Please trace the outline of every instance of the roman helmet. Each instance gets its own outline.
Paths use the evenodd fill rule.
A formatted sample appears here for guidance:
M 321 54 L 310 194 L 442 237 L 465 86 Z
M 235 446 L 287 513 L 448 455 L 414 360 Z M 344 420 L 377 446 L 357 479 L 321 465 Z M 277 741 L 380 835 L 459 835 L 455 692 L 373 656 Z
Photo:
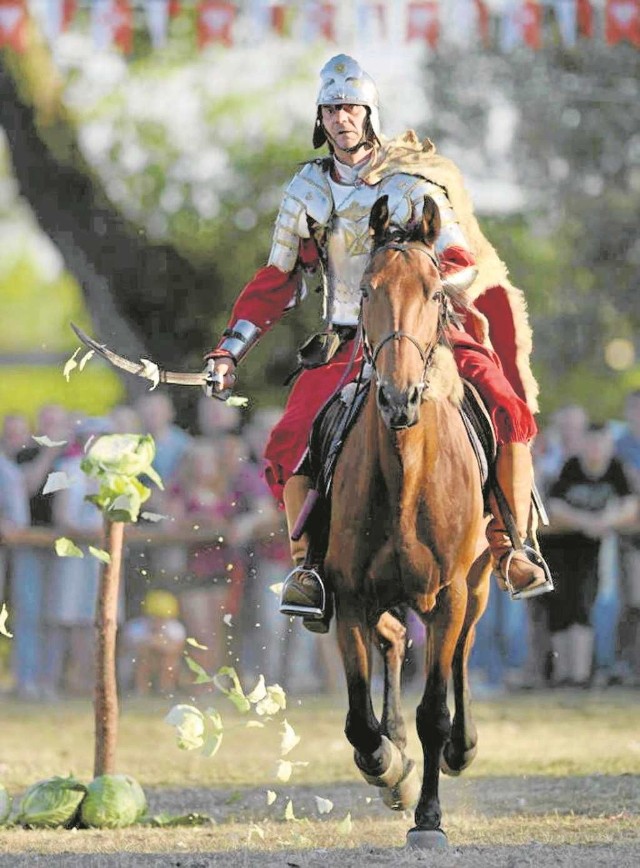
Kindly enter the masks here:
M 379 139 L 380 129 L 378 91 L 373 79 L 364 71 L 356 60 L 344 53 L 330 59 L 320 71 L 321 85 L 316 101 L 317 111 L 313 135 L 313 147 L 319 149 L 328 139 L 321 119 L 321 106 L 326 105 L 337 105 L 346 103 L 365 106 L 368 110 L 368 117 L 363 141 L 350 150 L 355 151 L 365 144 Z

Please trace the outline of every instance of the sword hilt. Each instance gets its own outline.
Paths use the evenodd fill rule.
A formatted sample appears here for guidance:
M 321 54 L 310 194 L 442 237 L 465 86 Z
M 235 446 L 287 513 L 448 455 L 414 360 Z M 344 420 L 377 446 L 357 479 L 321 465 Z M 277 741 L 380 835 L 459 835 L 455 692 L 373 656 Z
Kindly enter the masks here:
M 218 400 L 225 401 L 232 395 L 232 388 L 218 390 L 214 387 L 217 385 L 224 385 L 224 375 L 215 369 L 214 360 L 210 359 L 207 363 L 206 374 L 206 381 L 203 385 L 203 390 L 208 397 L 212 397 Z

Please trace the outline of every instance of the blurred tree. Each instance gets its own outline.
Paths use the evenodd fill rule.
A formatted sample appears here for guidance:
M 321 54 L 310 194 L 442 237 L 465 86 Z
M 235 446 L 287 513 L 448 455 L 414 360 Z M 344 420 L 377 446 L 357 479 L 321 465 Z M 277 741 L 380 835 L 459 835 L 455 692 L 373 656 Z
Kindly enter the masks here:
M 187 146 L 182 154 L 174 147 L 161 123 L 128 113 L 127 106 L 112 114 L 118 98 L 111 90 L 98 109 L 90 108 L 88 122 L 63 99 L 64 89 L 78 74 L 74 69 L 65 77 L 53 62 L 46 46 L 32 25 L 27 50 L 21 55 L 0 51 L 0 121 L 7 134 L 20 191 L 30 205 L 40 225 L 61 251 L 66 266 L 82 288 L 97 336 L 133 358 L 147 356 L 172 369 L 199 368 L 203 352 L 223 328 L 232 303 L 243 281 L 267 258 L 273 219 L 283 184 L 297 162 L 309 154 L 292 130 L 276 133 L 273 119 L 261 137 L 245 140 L 232 154 L 221 190 L 198 179 Z M 269 336 L 260 360 L 249 360 L 243 384 L 258 404 L 271 402 L 294 361 L 294 350 L 309 329 L 313 311 L 306 309 L 293 315 L 291 327 L 275 339 Z M 231 96 L 217 93 L 218 103 L 204 107 L 202 122 L 216 131 L 233 125 Z M 96 132 L 96 123 L 118 127 L 102 166 L 87 159 L 92 131 Z M 143 162 L 133 171 L 126 165 L 132 154 L 127 127 L 133 127 Z M 193 405 L 196 395 L 173 390 L 182 410 Z M 196 156 L 224 163 L 227 155 L 211 149 Z M 259 103 L 258 93 L 240 96 L 240 109 L 245 112 L 250 99 Z M 133 395 L 146 385 L 129 377 L 125 384 Z M 161 93 L 165 115 L 173 110 Z M 297 75 L 289 75 L 289 88 Z
M 486 230 L 510 268 L 515 282 L 526 291 L 534 328 L 534 363 L 542 388 L 542 408 L 549 410 L 570 399 L 582 401 L 600 419 L 620 412 L 622 393 L 633 385 L 640 385 L 638 284 L 640 279 L 640 244 L 637 231 L 640 189 L 640 53 L 630 45 L 607 46 L 602 39 L 582 40 L 572 50 L 553 40 L 553 23 L 549 21 L 545 49 L 535 54 L 524 50 L 505 56 L 449 51 L 433 67 L 432 100 L 442 109 L 436 112 L 430 134 L 459 148 L 472 147 L 484 164 L 488 178 L 507 172 L 506 160 L 525 191 L 526 210 L 516 217 L 485 219 Z M 626 338 L 636 345 L 636 366 L 614 371 L 605 361 L 605 350 L 613 338 Z

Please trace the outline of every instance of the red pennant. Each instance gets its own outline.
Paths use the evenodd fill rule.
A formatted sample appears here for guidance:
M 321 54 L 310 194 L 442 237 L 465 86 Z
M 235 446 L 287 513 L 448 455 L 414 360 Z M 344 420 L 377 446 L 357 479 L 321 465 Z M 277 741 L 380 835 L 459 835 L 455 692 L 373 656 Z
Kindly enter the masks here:
M 538 50 L 541 46 L 541 32 L 542 10 L 537 0 L 524 0 L 520 14 L 520 20 L 522 31 L 523 42 L 535 50 Z
M 128 53 L 132 52 L 133 42 L 133 17 L 130 0 L 113 0 L 111 15 L 111 20 L 113 37 L 113 41 L 123 52 Z
M 607 0 L 606 13 L 606 42 L 611 45 L 626 40 L 637 46 L 640 46 L 640 0 Z
M 485 0 L 474 0 L 474 4 L 476 8 L 480 37 L 482 42 L 485 46 L 489 46 L 490 35 L 489 28 L 490 22 L 489 11 Z
M 428 2 L 412 2 L 407 5 L 407 41 L 418 40 L 426 41 L 433 49 L 437 46 L 440 32 L 439 5 L 435 0 Z
M 295 14 L 295 10 L 292 6 L 282 3 L 269 5 L 269 27 L 280 36 L 290 35 L 292 27 L 292 20 Z
M 168 14 L 170 18 L 178 16 L 180 14 L 181 10 L 180 0 L 169 0 Z
M 26 48 L 26 27 L 27 19 L 26 8 L 23 0 L 0 0 L 0 47 L 10 47 L 17 52 L 23 52 Z
M 592 38 L 594 26 L 593 17 L 593 7 L 590 0 L 576 0 L 577 4 L 577 22 L 578 32 L 583 36 L 587 38 Z
M 315 3 L 306 9 L 306 23 L 315 38 L 321 37 L 329 41 L 336 41 L 336 36 L 335 27 L 336 7 L 331 4 L 325 3 Z
M 63 4 L 62 25 L 63 31 L 69 28 L 77 12 L 77 0 L 64 0 Z
M 201 0 L 198 9 L 198 42 L 200 49 L 212 42 L 218 42 L 230 47 L 233 43 L 232 29 L 236 14 L 236 7 L 230 3 L 222 2 L 215 0 Z

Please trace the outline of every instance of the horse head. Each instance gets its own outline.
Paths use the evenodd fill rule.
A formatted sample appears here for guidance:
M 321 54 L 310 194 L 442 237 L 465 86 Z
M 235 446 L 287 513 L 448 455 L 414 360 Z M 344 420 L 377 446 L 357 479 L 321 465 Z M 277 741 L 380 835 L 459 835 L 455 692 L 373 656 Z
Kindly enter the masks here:
M 441 339 L 447 308 L 434 245 L 440 229 L 440 213 L 432 197 L 425 196 L 421 219 L 416 224 L 401 230 L 391 226 L 387 195 L 379 198 L 372 208 L 369 225 L 372 238 L 372 252 L 362 283 L 362 321 L 366 355 L 373 368 L 377 389 L 377 404 L 383 420 L 391 430 L 409 428 L 418 422 L 423 395 L 429 386 L 429 374 L 436 349 Z

